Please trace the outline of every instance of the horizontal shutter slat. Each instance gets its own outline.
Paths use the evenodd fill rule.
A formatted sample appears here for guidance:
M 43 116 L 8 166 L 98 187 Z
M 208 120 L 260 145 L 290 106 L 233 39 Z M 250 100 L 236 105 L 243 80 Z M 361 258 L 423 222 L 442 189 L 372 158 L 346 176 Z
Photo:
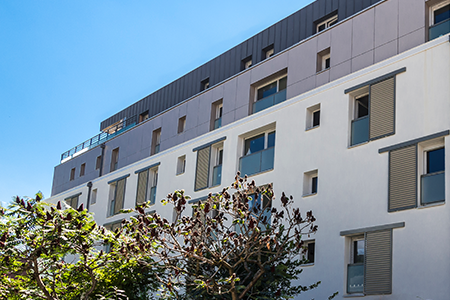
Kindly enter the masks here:
M 416 145 L 410 146 L 396 150 L 390 151 L 389 156 L 389 211 L 413 207 L 417 206 L 417 162 Z
M 395 127 L 395 87 L 395 78 L 393 77 L 372 85 L 371 84 L 370 91 L 370 139 L 375 139 L 390 134 L 394 133 Z
M 207 187 L 208 185 L 209 166 L 210 150 L 210 146 L 205 148 L 197 151 L 197 162 L 196 169 L 195 190 L 197 190 L 202 189 Z
M 392 290 L 392 229 L 387 230 L 371 232 L 366 233 L 366 254 L 364 267 L 365 271 L 364 282 L 364 293 L 368 295 L 391 294 Z
M 125 180 L 127 179 L 122 179 L 117 182 L 116 191 L 116 195 L 114 209 L 114 214 L 117 214 L 123 207 L 124 196 L 125 188 Z

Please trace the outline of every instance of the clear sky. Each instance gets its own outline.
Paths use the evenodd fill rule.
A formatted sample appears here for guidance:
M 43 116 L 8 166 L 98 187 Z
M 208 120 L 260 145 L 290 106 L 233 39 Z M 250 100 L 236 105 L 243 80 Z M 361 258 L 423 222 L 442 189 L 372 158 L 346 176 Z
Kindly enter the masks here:
M 99 133 L 100 122 L 225 51 L 312 2 L 312 0 L 282 0 L 277 2 L 264 0 L 228 1 L 181 0 L 175 1 L 131 0 L 0 0 L 0 111 L 2 118 L 0 130 L 0 201 L 8 203 L 13 195 L 32 196 L 40 189 L 46 198 L 50 197 L 54 166 L 60 164 L 60 154 Z

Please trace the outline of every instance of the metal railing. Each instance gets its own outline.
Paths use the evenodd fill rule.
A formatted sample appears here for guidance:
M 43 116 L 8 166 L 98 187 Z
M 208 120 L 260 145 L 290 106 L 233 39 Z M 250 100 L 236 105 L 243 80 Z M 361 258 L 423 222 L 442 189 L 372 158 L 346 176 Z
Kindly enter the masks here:
M 126 119 L 112 127 L 91 138 L 80 144 L 65 152 L 61 156 L 61 163 L 65 161 L 69 160 L 74 157 L 76 153 L 78 153 L 86 148 L 85 152 L 86 151 L 106 141 L 127 130 L 135 126 L 136 124 L 137 117 L 133 115 L 133 117 Z
M 347 275 L 347 293 L 363 293 L 364 291 L 364 265 L 362 264 L 348 264 Z
M 253 104 L 253 113 L 257 113 L 258 112 L 274 105 L 282 102 L 286 100 L 286 89 L 283 90 L 269 96 L 259 100 L 254 103 Z
M 421 176 L 421 200 L 422 204 L 428 204 L 446 200 L 445 199 L 445 171 L 440 171 L 442 172 L 438 172 L 430 174 L 425 174 Z
M 272 147 L 267 149 L 256 152 L 252 154 L 241 157 L 239 161 L 239 169 L 242 175 L 251 175 L 259 173 L 265 171 L 273 169 L 274 161 L 274 147 Z
M 351 128 L 351 145 L 354 145 L 359 144 L 365 142 L 369 140 L 369 116 L 366 116 L 352 121 Z
M 429 39 L 430 41 L 441 36 L 449 33 L 450 31 L 450 18 L 439 23 L 429 27 Z

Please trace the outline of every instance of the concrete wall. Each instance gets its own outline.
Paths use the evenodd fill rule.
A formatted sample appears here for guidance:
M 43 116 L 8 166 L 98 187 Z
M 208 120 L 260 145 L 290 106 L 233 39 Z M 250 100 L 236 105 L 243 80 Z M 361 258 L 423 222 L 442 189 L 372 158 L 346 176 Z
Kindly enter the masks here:
M 341 231 L 395 223 L 405 221 L 405 228 L 393 229 L 393 265 L 392 294 L 383 296 L 365 296 L 365 299 L 447 299 L 450 293 L 448 252 L 450 242 L 448 238 L 450 225 L 448 200 L 450 196 L 450 186 L 446 186 L 446 202 L 437 205 L 425 206 L 392 213 L 388 213 L 388 153 L 379 154 L 378 149 L 450 129 L 450 72 L 450 44 L 445 36 L 341 78 L 253 115 L 243 118 L 212 132 L 197 137 L 93 180 L 93 189 L 98 189 L 97 200 L 90 208 L 99 224 L 103 224 L 120 220 L 124 215 L 107 216 L 109 187 L 107 182 L 127 174 L 125 207 L 133 207 L 136 199 L 137 176 L 135 170 L 160 162 L 157 195 L 159 201 L 175 189 L 183 189 L 194 199 L 219 191 L 220 186 L 194 192 L 196 153 L 194 148 L 225 136 L 222 181 L 223 185 L 232 182 L 238 167 L 239 158 L 242 154 L 243 142 L 242 137 L 247 133 L 257 131 L 269 124 L 274 124 L 276 131 L 274 170 L 252 176 L 258 185 L 272 183 L 277 196 L 283 191 L 294 196 L 296 206 L 300 207 L 302 212 L 313 210 L 320 230 L 310 238 L 316 241 L 315 263 L 304 268 L 301 284 L 307 284 L 323 281 L 318 289 L 301 295 L 298 299 L 308 298 L 325 299 L 334 292 L 339 291 L 338 299 L 343 299 L 345 294 L 347 263 L 350 255 L 349 240 L 339 235 Z M 396 76 L 396 89 L 395 134 L 390 136 L 353 147 L 349 147 L 352 97 L 344 90 L 404 67 L 406 71 Z M 319 176 L 318 194 L 302 198 L 303 173 L 317 169 Z M 321 112 L 320 126 L 310 130 L 305 130 L 306 114 L 307 109 L 320 103 Z M 53 203 L 82 191 L 80 200 L 86 204 L 87 186 L 80 185 L 46 200 Z M 167 219 L 172 220 L 172 210 L 170 206 L 164 206 L 157 201 L 152 208 Z M 186 173 L 176 176 L 177 157 L 186 155 Z M 445 136 L 444 140 L 446 153 L 450 153 L 450 136 Z M 446 158 L 446 169 L 450 170 L 450 160 Z M 130 133 L 122 136 L 141 136 L 136 133 Z M 278 196 L 274 206 L 280 205 Z M 186 214 L 191 214 L 189 205 Z
M 425 5 L 423 0 L 390 0 L 381 2 L 377 5 L 335 26 L 299 43 L 295 46 L 217 85 L 162 114 L 150 119 L 124 134 L 106 142 L 105 161 L 103 174 L 109 172 L 111 151 L 119 146 L 119 169 L 150 155 L 152 131 L 161 127 L 161 150 L 165 150 L 209 132 L 212 103 L 223 98 L 223 111 L 222 126 L 230 124 L 249 115 L 254 98 L 252 89 L 256 83 L 276 73 L 287 69 L 288 82 L 287 98 L 291 98 L 379 62 L 425 42 Z M 70 164 L 64 163 L 56 167 L 54 178 L 59 180 L 53 183 L 52 196 L 80 183 L 63 179 L 73 166 L 78 166 L 89 158 L 80 157 L 71 160 Z M 316 65 L 317 53 L 327 48 L 331 49 L 331 68 L 317 73 Z M 183 133 L 177 134 L 178 119 L 186 114 L 186 127 Z M 86 182 L 92 178 L 84 177 Z

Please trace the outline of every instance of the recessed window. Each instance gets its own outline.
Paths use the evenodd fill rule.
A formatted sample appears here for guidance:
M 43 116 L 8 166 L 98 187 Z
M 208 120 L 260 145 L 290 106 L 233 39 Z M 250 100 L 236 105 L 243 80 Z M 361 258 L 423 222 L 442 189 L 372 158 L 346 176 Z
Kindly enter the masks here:
M 311 170 L 313 171 L 306 172 L 304 173 L 303 190 L 303 197 L 314 195 L 318 193 L 318 170 Z
M 246 58 L 241 61 L 241 71 L 245 70 L 251 67 L 252 65 L 252 56 L 250 56 Z
M 150 204 L 155 204 L 156 198 L 156 194 L 158 178 L 158 166 L 153 167 L 149 168 L 136 172 L 138 172 L 138 181 L 136 197 L 136 205 L 142 204 L 150 200 Z
M 307 107 L 306 122 L 306 130 L 307 130 L 320 126 L 320 104 L 317 104 L 308 108 Z
M 305 241 L 304 252 L 303 258 L 307 260 L 306 264 L 314 264 L 315 262 L 315 241 L 313 240 L 311 241 Z
M 338 22 L 338 14 L 334 15 L 329 18 L 328 18 L 324 21 L 317 23 L 316 27 L 316 31 L 317 33 L 322 31 L 332 26 Z
M 239 170 L 242 175 L 252 175 L 266 171 L 272 170 L 274 167 L 274 159 L 275 137 L 275 131 L 272 129 L 244 139 L 244 144 L 243 155 L 239 161 Z
M 81 163 L 80 170 L 80 174 L 79 176 L 81 177 L 85 175 L 85 169 L 86 165 L 84 162 L 82 165 Z
M 161 134 L 161 128 L 157 128 L 159 129 L 154 130 L 152 135 L 152 139 L 151 156 L 160 152 Z
M 65 199 L 64 199 L 67 205 L 73 208 L 73 209 L 77 209 L 78 207 L 79 195 L 74 196 L 70 197 L 69 197 Z
M 220 143 L 220 144 L 213 146 L 212 149 L 214 157 L 213 156 L 214 164 L 214 165 L 212 169 L 212 173 L 213 175 L 211 180 L 212 180 L 211 186 L 216 186 L 221 184 L 222 167 L 223 159 L 223 143 Z
M 210 85 L 210 81 L 209 78 L 207 78 L 201 81 L 201 91 L 208 89 Z
M 347 293 L 364 293 L 364 271 L 365 249 L 365 241 L 364 236 L 359 236 L 351 239 L 351 252 L 350 263 L 348 266 Z
M 282 76 L 271 82 L 265 84 L 261 86 L 256 86 L 256 98 L 253 104 L 253 113 L 255 113 L 265 109 L 269 107 L 282 102 L 286 100 L 287 76 Z
M 330 68 L 331 59 L 330 52 L 330 48 L 327 48 L 327 49 L 320 51 L 317 55 L 317 72 L 320 72 Z
M 177 163 L 177 173 L 175 174 L 179 175 L 185 173 L 186 165 L 186 155 L 184 155 L 179 157 L 178 156 Z
M 116 171 L 118 167 L 119 149 L 120 148 L 115 148 L 112 152 L 111 158 L 110 171 L 111 172 Z
M 73 181 L 75 177 L 75 168 L 72 168 L 70 172 L 70 181 Z
M 424 155 L 424 173 L 421 177 L 421 204 L 424 205 L 432 203 L 441 202 L 445 201 L 445 148 L 433 148 L 435 149 L 425 150 Z
M 352 124 L 352 137 L 351 145 L 354 145 L 366 142 L 369 140 L 369 111 L 370 99 L 368 94 L 364 95 L 355 97 L 354 102 L 354 109 L 353 107 L 354 114 Z
M 102 156 L 97 156 L 96 161 L 96 170 L 99 170 L 101 166 Z
M 195 191 L 207 188 L 213 186 L 221 184 L 222 167 L 223 155 L 223 141 L 212 144 L 208 144 L 204 146 L 194 149 L 197 153 L 196 171 L 194 187 Z
M 271 45 L 267 47 L 262 50 L 262 60 L 269 58 L 274 55 L 274 45 Z
M 178 134 L 179 134 L 185 131 L 186 121 L 186 116 L 182 116 L 184 117 L 179 118 L 178 123 Z
M 108 216 L 112 216 L 117 214 L 123 209 L 125 192 L 126 178 L 121 178 L 123 179 L 116 180 L 110 183 L 109 201 L 109 205 Z
M 148 110 L 144 112 L 139 115 L 139 119 L 138 123 L 140 123 L 148 119 L 149 117 L 149 112 Z
M 92 191 L 91 198 L 91 205 L 96 203 L 97 195 L 98 190 L 97 189 L 93 189 Z

